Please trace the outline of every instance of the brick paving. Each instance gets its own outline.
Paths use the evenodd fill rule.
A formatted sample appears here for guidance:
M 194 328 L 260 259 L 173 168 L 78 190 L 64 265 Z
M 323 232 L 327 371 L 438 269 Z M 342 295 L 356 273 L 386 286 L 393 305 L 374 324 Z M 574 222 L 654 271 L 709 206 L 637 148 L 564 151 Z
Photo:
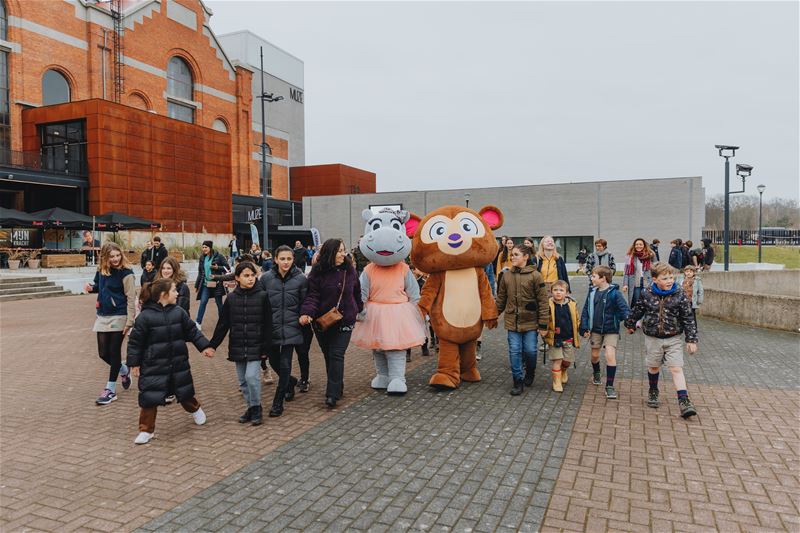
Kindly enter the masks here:
M 391 398 L 368 390 L 372 369 L 368 353 L 348 350 L 346 401 L 333 413 L 322 407 L 322 360 L 316 349 L 312 355 L 312 392 L 287 405 L 286 415 L 259 428 L 243 427 L 234 421 L 242 408 L 231 364 L 222 358 L 192 360 L 199 398 L 210 417 L 207 425 L 198 429 L 178 406 L 160 410 L 155 442 L 135 448 L 137 410 L 134 391 L 122 392 L 120 401 L 103 408 L 91 404 L 102 386 L 104 369 L 95 352 L 91 297 L 69 297 L 40 302 L 17 302 L 0 306 L 0 469 L 0 526 L 5 531 L 129 530 L 164 531 L 390 530 L 521 531 L 549 530 L 750 531 L 800 531 L 800 408 L 797 335 L 755 329 L 702 318 L 700 354 L 687 360 L 688 387 L 701 415 L 687 422 L 680 418 L 667 372 L 662 373 L 662 408 L 647 409 L 641 334 L 621 336 L 617 384 L 621 399 L 607 402 L 590 382 L 587 346 L 580 350 L 577 368 L 563 395 L 549 392 L 541 366 L 534 387 L 518 398 L 511 397 L 504 331 L 484 335 L 483 381 L 450 393 L 435 393 L 425 385 L 434 362 L 415 356 L 407 397 Z M 213 305 L 206 320 L 207 329 L 216 321 Z M 43 323 L 37 313 L 64 318 Z M 575 283 L 581 305 L 585 283 Z

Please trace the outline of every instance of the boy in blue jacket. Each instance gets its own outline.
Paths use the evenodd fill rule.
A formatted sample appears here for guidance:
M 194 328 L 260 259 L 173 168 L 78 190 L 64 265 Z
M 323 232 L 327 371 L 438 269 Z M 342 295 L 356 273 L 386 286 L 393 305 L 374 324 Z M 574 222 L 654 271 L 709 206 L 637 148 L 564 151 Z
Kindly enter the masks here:
M 606 369 L 606 384 L 605 391 L 607 399 L 618 399 L 614 384 L 616 369 L 616 349 L 618 344 L 620 323 L 626 319 L 630 313 L 630 309 L 616 284 L 611 284 L 613 273 L 609 266 L 597 266 L 592 270 L 591 277 L 592 286 L 589 291 L 581 316 L 579 332 L 583 337 L 590 339 L 591 353 L 591 360 L 593 368 L 593 384 L 601 385 L 600 362 L 600 349 L 605 347 Z

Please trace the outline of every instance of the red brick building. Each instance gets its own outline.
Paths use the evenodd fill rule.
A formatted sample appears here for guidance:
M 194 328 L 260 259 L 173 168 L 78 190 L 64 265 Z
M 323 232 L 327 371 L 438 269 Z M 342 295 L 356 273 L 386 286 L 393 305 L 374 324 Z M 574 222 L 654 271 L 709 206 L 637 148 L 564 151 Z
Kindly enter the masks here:
M 112 210 L 162 222 L 166 230 L 226 234 L 252 220 L 236 220 L 237 214 L 260 204 L 263 186 L 261 176 L 260 72 L 253 59 L 254 47 L 267 47 L 265 92 L 286 92 L 283 102 L 267 104 L 266 141 L 269 148 L 267 193 L 271 196 L 269 225 L 288 224 L 284 213 L 301 207 L 290 202 L 325 184 L 326 174 L 314 187 L 312 173 L 302 177 L 302 191 L 290 192 L 290 167 L 305 165 L 302 61 L 247 32 L 217 37 L 210 27 L 211 11 L 201 0 L 52 0 L 46 1 L 0 0 L 0 205 L 28 211 L 58 206 L 95 215 Z M 335 178 L 342 192 L 352 192 L 352 186 L 364 187 L 364 177 L 351 174 L 359 183 L 343 184 L 346 177 Z

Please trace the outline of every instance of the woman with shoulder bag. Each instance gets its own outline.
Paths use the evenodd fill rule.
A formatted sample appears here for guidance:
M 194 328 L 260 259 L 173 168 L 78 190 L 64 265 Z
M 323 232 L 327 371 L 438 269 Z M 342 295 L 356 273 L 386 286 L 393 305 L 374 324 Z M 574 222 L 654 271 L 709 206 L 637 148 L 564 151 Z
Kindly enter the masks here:
M 227 262 L 225 258 L 213 249 L 213 241 L 207 240 L 202 243 L 202 254 L 199 260 L 197 281 L 195 283 L 195 288 L 197 292 L 196 299 L 200 301 L 195 321 L 199 329 L 202 323 L 206 308 L 209 299 L 213 297 L 215 301 L 218 311 L 218 318 L 222 315 L 223 304 L 222 299 L 225 294 L 225 289 L 223 283 L 214 279 L 214 276 L 227 273 Z
M 355 268 L 348 257 L 343 241 L 339 239 L 328 239 L 322 246 L 316 263 L 308 276 L 308 291 L 301 307 L 299 321 L 302 326 L 314 322 L 317 339 L 325 359 L 327 375 L 326 397 L 325 404 L 332 409 L 343 395 L 344 358 L 356 319 L 356 315 L 362 311 L 361 288 Z

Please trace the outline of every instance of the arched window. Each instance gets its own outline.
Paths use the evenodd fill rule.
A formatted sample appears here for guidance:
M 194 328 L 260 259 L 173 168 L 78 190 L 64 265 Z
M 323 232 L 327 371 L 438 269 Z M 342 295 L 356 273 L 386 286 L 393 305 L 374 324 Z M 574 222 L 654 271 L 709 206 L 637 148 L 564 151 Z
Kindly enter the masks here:
M 42 79 L 42 104 L 46 106 L 68 102 L 70 101 L 70 86 L 65 76 L 56 70 L 47 70 Z
M 214 120 L 212 127 L 214 130 L 226 133 L 228 132 L 228 128 L 226 123 L 221 119 L 220 120 L 219 118 Z
M 132 92 L 128 94 L 128 105 L 135 108 L 147 111 L 149 108 L 148 103 L 143 95 L 137 92 Z
M 192 73 L 187 62 L 178 56 L 174 56 L 169 60 L 167 72 L 167 80 L 168 116 L 183 121 L 193 123 L 195 107 L 188 102 L 193 101 L 193 80 Z
M 8 40 L 7 33 L 7 14 L 5 4 L 3 0 L 0 0 L 0 39 L 4 40 Z

